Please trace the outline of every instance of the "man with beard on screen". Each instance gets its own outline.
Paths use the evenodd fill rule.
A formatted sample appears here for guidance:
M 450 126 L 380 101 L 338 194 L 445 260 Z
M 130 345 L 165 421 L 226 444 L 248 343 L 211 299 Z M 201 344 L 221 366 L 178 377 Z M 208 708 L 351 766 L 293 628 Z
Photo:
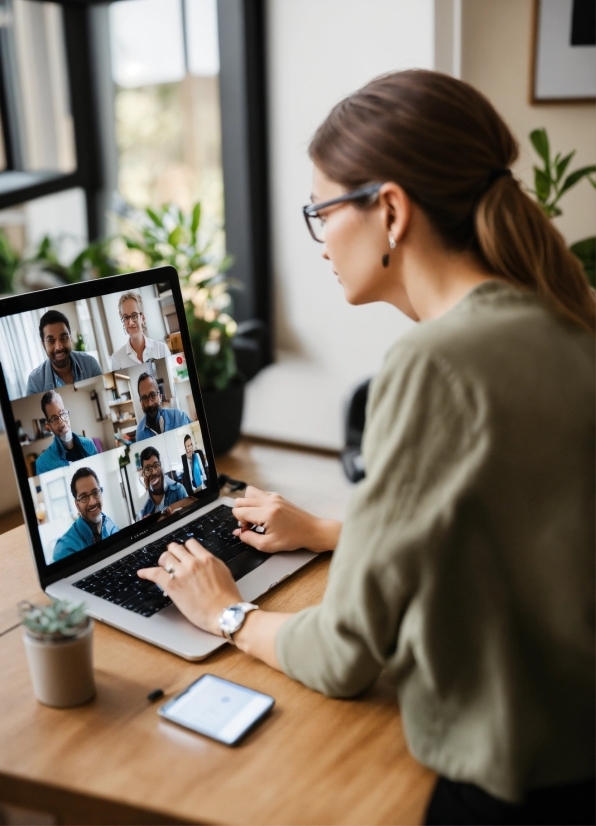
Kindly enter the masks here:
M 158 512 L 165 517 L 171 515 L 175 510 L 197 501 L 187 497 L 187 492 L 183 486 L 164 474 L 163 467 L 158 450 L 152 446 L 148 446 L 140 454 L 142 480 L 149 495 L 143 507 L 137 515 L 137 521 Z M 174 508 L 175 503 L 179 503 Z
M 30 373 L 27 383 L 26 396 L 40 393 L 100 375 L 102 371 L 100 365 L 94 357 L 83 352 L 73 351 L 69 318 L 58 310 L 49 310 L 40 318 L 39 333 L 47 359 Z
M 162 407 L 162 397 L 155 378 L 148 373 L 142 373 L 138 380 L 138 393 L 141 406 L 145 415 L 139 423 L 136 433 L 137 442 L 180 427 L 191 423 L 190 419 L 186 413 L 177 409 Z
M 42 396 L 41 407 L 46 419 L 46 427 L 54 436 L 53 442 L 37 459 L 35 465 L 37 475 L 60 467 L 67 466 L 72 462 L 97 454 L 97 450 L 92 440 L 74 433 L 71 428 L 69 411 L 65 409 L 62 397 L 55 391 L 48 391 Z
M 94 470 L 88 467 L 82 467 L 77 470 L 72 477 L 70 485 L 71 491 L 79 516 L 66 533 L 57 540 L 53 554 L 54 562 L 86 548 L 118 532 L 119 528 L 110 517 L 103 513 L 103 489 Z

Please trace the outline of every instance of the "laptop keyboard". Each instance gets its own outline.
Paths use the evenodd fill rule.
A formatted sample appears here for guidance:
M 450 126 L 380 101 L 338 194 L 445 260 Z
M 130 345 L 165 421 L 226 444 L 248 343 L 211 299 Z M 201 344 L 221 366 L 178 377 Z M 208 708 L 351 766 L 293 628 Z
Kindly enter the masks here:
M 138 569 L 156 566 L 159 558 L 170 542 L 184 542 L 193 537 L 229 567 L 236 581 L 265 562 L 270 555 L 251 549 L 231 532 L 239 526 L 229 506 L 221 505 L 183 527 L 92 574 L 74 583 L 75 587 L 146 617 L 150 617 L 173 603 L 155 583 L 137 577 Z

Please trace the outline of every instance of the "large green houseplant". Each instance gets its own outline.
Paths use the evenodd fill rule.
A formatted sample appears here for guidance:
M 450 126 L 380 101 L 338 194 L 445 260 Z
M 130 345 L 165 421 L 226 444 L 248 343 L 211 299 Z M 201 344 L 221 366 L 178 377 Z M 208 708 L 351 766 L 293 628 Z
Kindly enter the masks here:
M 201 206 L 198 202 L 187 216 L 175 205 L 168 204 L 158 209 L 146 208 L 141 221 L 127 222 L 122 237 L 127 248 L 142 254 L 148 268 L 167 265 L 175 267 L 178 271 L 185 303 L 185 309 L 201 384 L 205 388 L 224 390 L 236 376 L 237 370 L 232 341 L 238 327 L 231 316 L 232 304 L 229 288 L 235 286 L 225 274 L 233 262 L 230 256 L 218 256 L 212 252 L 214 238 L 202 239 L 201 234 Z
M 542 167 L 534 166 L 534 187 L 532 191 L 547 217 L 552 218 L 562 215 L 560 201 L 563 195 L 585 178 L 596 189 L 596 165 L 585 166 L 566 174 L 569 165 L 575 154 L 575 149 L 564 156 L 559 153 L 552 157 L 548 136 L 544 127 L 532 131 L 529 136 L 533 146 L 542 161 Z M 596 236 L 592 236 L 576 242 L 569 247 L 581 262 L 587 277 L 592 287 L 596 287 Z
M 188 325 L 215 454 L 225 453 L 239 437 L 244 399 L 244 382 L 237 369 L 236 356 L 232 343 L 238 327 L 232 316 L 232 300 L 229 290 L 237 285 L 226 275 L 233 258 L 215 253 L 213 236 L 207 238 L 201 231 L 201 205 L 197 202 L 188 215 L 176 206 L 167 204 L 158 209 L 146 208 L 140 221 L 127 222 L 121 237 L 128 250 L 143 257 L 145 266 L 149 268 L 167 265 L 175 267 L 179 274 Z

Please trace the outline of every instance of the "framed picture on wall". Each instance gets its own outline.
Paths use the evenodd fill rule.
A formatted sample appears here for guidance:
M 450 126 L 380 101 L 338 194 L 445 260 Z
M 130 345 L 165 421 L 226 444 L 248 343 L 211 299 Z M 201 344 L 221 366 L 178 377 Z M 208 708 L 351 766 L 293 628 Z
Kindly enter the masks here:
M 596 100 L 596 5 L 594 0 L 534 0 L 534 17 L 530 96 L 532 103 L 576 102 L 590 102 Z

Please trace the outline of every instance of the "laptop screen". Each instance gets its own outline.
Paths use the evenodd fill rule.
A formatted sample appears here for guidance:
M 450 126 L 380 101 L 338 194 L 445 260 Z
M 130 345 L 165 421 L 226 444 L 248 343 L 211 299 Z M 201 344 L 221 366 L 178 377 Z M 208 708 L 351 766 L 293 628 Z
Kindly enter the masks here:
M 63 572 L 75 561 L 87 562 L 150 534 L 216 497 L 218 487 L 177 275 L 171 267 L 111 278 L 10 298 L 0 302 L 0 396 L 29 530 L 40 573 Z

